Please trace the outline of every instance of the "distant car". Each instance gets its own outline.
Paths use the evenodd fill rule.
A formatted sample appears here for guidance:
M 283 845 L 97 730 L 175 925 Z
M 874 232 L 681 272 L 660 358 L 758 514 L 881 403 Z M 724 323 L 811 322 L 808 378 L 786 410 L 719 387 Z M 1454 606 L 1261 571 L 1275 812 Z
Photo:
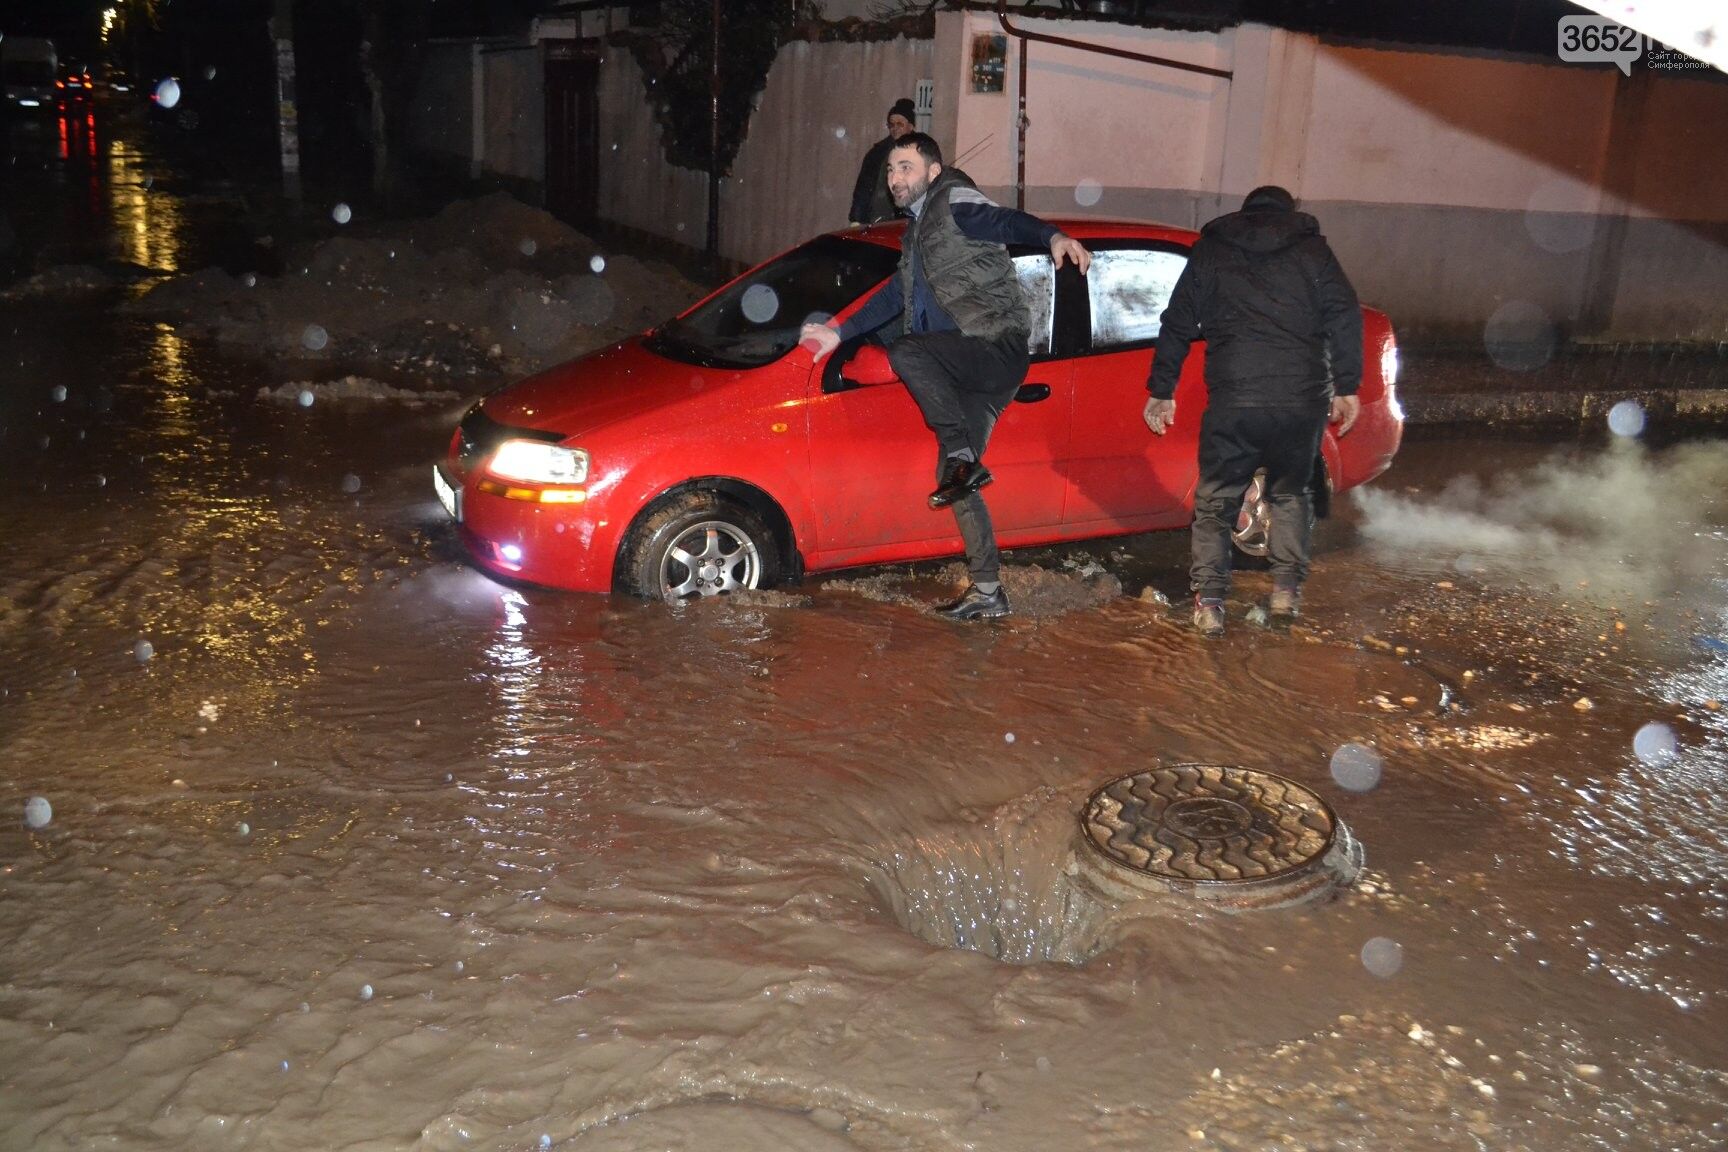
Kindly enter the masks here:
M 89 68 L 80 62 L 68 60 L 61 62 L 61 73 L 56 83 L 57 97 L 62 103 L 81 103 L 92 99 L 95 94 L 95 81 Z
M 111 64 L 103 64 L 98 67 L 95 90 L 99 96 L 109 96 L 124 99 L 132 97 L 135 93 L 137 86 L 127 71 Z
M 669 600 L 768 586 L 804 572 L 941 557 L 962 551 L 952 515 L 926 506 L 935 471 L 935 443 L 879 343 L 845 345 L 818 368 L 798 342 L 799 325 L 812 316 L 845 315 L 896 269 L 902 224 L 821 236 L 756 268 L 656 329 L 517 383 L 480 401 L 463 417 L 432 481 L 474 562 L 497 577 L 586 592 L 620 591 Z M 1197 432 L 1205 398 L 1202 344 L 1185 363 L 1177 394 L 1178 424 L 1161 438 L 1144 426 L 1145 384 L 1162 313 L 1196 233 L 1152 225 L 1064 219 L 1054 222 L 1093 251 L 1092 271 L 1054 270 L 1047 250 L 1013 251 L 1032 319 L 1032 363 L 1018 395 L 996 428 L 987 456 L 996 481 L 986 494 L 1002 546 L 1025 547 L 1187 525 L 1197 476 Z M 1348 436 L 1324 435 L 1319 497 L 1363 483 L 1387 469 L 1401 442 L 1402 414 L 1395 394 L 1396 342 L 1385 314 L 1365 307 L 1365 365 L 1359 422 Z M 1251 491 L 1238 524 L 1238 544 L 1262 552 L 1267 514 L 1257 491 Z
M 51 115 L 56 107 L 58 68 L 57 53 L 52 41 L 41 38 L 9 36 L 0 39 L 0 81 L 3 85 L 7 112 L 13 115 L 43 117 Z

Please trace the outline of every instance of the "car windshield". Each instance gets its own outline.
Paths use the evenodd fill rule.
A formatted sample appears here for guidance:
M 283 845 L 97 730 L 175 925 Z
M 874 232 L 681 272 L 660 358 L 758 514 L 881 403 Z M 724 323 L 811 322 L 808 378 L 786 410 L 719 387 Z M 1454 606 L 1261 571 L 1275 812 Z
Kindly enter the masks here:
M 733 283 L 693 311 L 656 329 L 647 340 L 649 349 L 670 359 L 712 367 L 753 368 L 773 362 L 797 345 L 800 327 L 809 320 L 827 320 L 894 272 L 899 252 L 874 243 L 824 236 L 802 246 Z

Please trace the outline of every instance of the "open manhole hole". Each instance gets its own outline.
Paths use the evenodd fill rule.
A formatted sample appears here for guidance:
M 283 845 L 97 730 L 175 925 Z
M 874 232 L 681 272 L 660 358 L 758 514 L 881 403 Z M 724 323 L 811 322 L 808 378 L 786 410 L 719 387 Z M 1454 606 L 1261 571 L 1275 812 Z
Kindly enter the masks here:
M 1353 883 L 1363 864 L 1363 849 L 1329 807 L 1315 792 L 1273 773 L 1229 766 L 1188 764 L 1150 769 L 1115 779 L 1093 793 L 1081 812 L 1081 874 L 1101 895 L 1120 901 L 1175 891 L 1230 909 L 1277 907 L 1315 898 Z

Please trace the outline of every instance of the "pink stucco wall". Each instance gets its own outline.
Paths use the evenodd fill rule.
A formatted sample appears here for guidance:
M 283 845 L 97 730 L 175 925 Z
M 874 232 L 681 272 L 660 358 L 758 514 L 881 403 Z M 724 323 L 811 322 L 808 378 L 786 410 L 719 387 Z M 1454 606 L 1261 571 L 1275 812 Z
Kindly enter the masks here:
M 1159 220 L 1194 227 L 1231 208 L 1258 182 L 1284 183 L 1319 218 L 1364 297 L 1388 309 L 1408 336 L 1437 340 L 1478 340 L 1488 318 L 1510 305 L 1546 317 L 1559 334 L 1618 340 L 1728 340 L 1728 83 L 1719 75 L 1637 73 L 1631 82 L 1612 69 L 1472 53 L 1342 45 L 1252 24 L 1211 35 L 1135 28 L 1103 22 L 1025 19 L 1010 13 L 1023 28 L 1234 71 L 1229 81 L 1035 42 L 1028 59 L 1025 203 L 1035 212 Z M 934 81 L 933 132 L 948 154 L 1001 203 L 1014 203 L 1018 154 L 1018 44 L 1010 35 L 1004 93 L 971 92 L 971 38 L 1002 30 L 990 11 L 940 11 L 934 41 L 788 44 L 775 64 L 723 202 L 722 253 L 735 261 L 758 261 L 817 232 L 844 225 L 851 181 L 889 103 L 927 77 Z M 627 52 L 612 51 L 602 72 L 603 217 L 700 247 L 706 223 L 706 176 L 665 164 L 640 72 Z

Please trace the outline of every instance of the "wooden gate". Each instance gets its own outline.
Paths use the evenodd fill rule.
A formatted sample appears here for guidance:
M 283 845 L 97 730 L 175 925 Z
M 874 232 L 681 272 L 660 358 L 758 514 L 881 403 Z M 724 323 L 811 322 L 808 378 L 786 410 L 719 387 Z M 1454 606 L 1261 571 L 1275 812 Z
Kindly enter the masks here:
M 581 226 L 591 225 L 597 216 L 599 148 L 598 94 L 599 66 L 598 44 L 592 41 L 558 40 L 544 42 L 545 53 L 546 133 L 546 202 L 548 210 L 563 220 Z

